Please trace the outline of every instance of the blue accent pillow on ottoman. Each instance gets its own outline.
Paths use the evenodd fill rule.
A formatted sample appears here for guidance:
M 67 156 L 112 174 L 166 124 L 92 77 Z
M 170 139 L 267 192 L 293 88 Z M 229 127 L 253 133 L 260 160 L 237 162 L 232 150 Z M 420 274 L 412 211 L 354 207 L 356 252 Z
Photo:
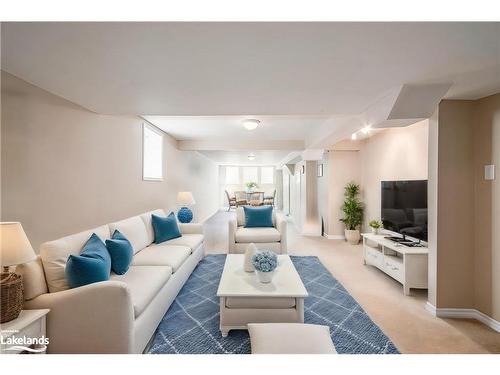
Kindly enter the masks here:
M 244 206 L 245 220 L 245 228 L 260 227 L 273 227 L 272 216 L 272 212 L 273 208 L 272 206 L 250 207 Z
M 163 217 L 152 214 L 152 224 L 155 238 L 153 242 L 157 244 L 176 238 L 181 237 L 182 235 L 179 229 L 177 221 L 173 212 L 171 212 L 167 217 Z
M 132 260 L 133 254 L 133 250 L 132 246 L 126 237 L 122 233 L 117 230 L 115 230 L 111 239 L 106 240 L 106 246 L 111 258 L 111 270 L 115 273 L 119 275 L 125 274 L 128 270 Z
M 111 265 L 111 257 L 103 241 L 94 233 L 86 243 L 83 248 L 82 252 L 78 255 L 69 255 L 65 270 L 65 275 L 71 288 L 74 288 L 97 282 L 109 280 Z

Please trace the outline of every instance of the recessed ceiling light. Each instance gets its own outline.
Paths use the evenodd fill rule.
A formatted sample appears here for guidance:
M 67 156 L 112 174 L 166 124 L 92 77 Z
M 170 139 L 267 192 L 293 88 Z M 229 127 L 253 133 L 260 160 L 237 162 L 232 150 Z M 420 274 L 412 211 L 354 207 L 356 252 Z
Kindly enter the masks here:
M 259 120 L 255 119 L 245 119 L 247 120 L 243 120 L 243 126 L 248 130 L 253 130 L 257 128 L 259 126 L 260 122 Z
M 361 130 L 365 135 L 369 133 L 371 129 L 371 126 L 369 125 L 366 126 L 361 129 Z
M 351 137 L 352 140 L 356 140 L 357 138 L 357 137 L 356 133 L 353 133 Z
M 256 158 L 255 154 L 252 153 L 247 156 L 248 160 L 252 161 L 253 160 Z

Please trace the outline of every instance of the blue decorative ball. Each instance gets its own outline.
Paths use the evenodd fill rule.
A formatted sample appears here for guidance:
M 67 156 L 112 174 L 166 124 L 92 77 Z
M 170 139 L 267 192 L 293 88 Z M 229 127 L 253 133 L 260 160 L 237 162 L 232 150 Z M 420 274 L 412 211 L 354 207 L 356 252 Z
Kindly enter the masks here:
M 187 207 L 182 207 L 178 212 L 177 216 L 179 221 L 182 223 L 187 223 L 191 222 L 193 218 L 193 214 L 191 210 Z

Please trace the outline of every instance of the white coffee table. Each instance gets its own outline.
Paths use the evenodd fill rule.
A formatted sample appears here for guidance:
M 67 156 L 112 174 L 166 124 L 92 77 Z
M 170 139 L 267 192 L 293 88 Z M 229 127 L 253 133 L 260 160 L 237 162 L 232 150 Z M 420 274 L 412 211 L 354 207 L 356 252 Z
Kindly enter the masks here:
M 278 255 L 278 265 L 271 283 L 265 284 L 259 282 L 255 272 L 249 273 L 245 272 L 243 267 L 244 255 L 240 254 L 228 254 L 217 292 L 220 299 L 220 329 L 223 337 L 226 337 L 231 329 L 247 329 L 247 323 L 273 323 L 304 322 L 304 299 L 308 294 L 289 256 L 285 255 Z

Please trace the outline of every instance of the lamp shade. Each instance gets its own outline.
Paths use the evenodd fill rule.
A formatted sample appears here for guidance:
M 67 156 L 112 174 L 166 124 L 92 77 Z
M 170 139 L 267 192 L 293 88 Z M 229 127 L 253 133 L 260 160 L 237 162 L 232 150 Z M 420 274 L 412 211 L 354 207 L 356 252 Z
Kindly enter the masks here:
M 187 206 L 196 204 L 193 196 L 191 192 L 179 192 L 177 196 L 177 203 L 182 206 Z
M 22 227 L 21 223 L 17 222 L 0 222 L 0 263 L 2 267 L 26 263 L 35 259 L 36 255 Z

